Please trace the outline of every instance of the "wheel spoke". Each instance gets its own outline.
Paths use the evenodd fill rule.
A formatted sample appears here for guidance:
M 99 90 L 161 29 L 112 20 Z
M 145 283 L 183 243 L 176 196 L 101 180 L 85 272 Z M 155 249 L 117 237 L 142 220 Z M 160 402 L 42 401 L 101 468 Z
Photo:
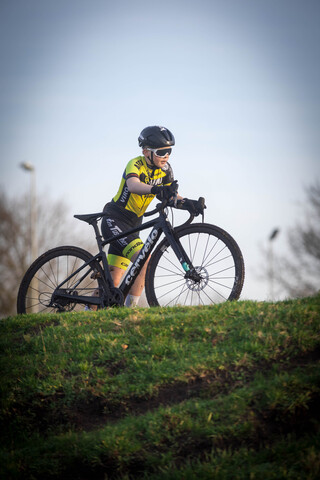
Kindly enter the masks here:
M 224 301 L 238 298 L 241 292 L 244 276 L 244 268 L 242 256 L 238 246 L 229 234 L 215 226 L 204 224 L 186 226 L 178 230 L 178 234 L 180 242 L 195 269 L 195 274 L 182 271 L 180 263 L 168 242 L 164 239 L 155 252 L 150 261 L 149 277 L 146 283 L 146 291 L 149 304 L 154 305 L 201 305 L 219 303 Z
M 76 296 L 87 296 L 89 301 L 95 291 L 102 291 L 99 278 L 91 278 L 91 272 L 96 271 L 101 272 L 100 265 L 94 261 L 87 265 L 91 258 L 91 255 L 83 250 L 75 247 L 61 247 L 50 251 L 40 258 L 30 267 L 21 284 L 18 297 L 18 313 L 48 313 L 58 311 L 84 310 L 84 305 L 76 302 Z M 75 295 L 73 300 L 58 295 L 53 302 L 53 295 L 59 286 L 69 294 Z

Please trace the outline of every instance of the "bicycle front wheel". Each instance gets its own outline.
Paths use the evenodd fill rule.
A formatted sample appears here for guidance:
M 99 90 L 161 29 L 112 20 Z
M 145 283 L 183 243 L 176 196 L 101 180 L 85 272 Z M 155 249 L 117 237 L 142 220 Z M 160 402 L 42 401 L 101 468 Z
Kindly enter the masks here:
M 216 304 L 229 300 L 237 300 L 240 296 L 244 280 L 244 261 L 239 247 L 233 238 L 224 230 L 214 225 L 200 223 L 177 228 L 175 232 L 182 246 L 200 277 L 197 281 L 191 280 L 187 275 L 166 238 L 159 244 L 151 258 L 148 267 L 146 279 L 146 296 L 150 306 L 173 306 L 180 305 L 187 306 Z
M 68 246 L 55 248 L 45 253 L 36 260 L 28 269 L 21 283 L 18 294 L 17 305 L 17 311 L 19 314 L 30 313 L 45 313 L 77 311 L 83 311 L 85 305 L 66 299 L 52 305 L 52 295 L 65 279 L 70 278 L 67 282 L 63 283 L 62 288 L 67 290 L 69 295 L 80 296 L 88 296 L 98 295 L 101 291 L 100 284 L 103 273 L 100 263 L 94 260 L 85 266 L 84 265 L 92 259 L 92 255 L 87 251 L 77 247 Z M 82 266 L 84 266 L 78 273 L 74 273 Z

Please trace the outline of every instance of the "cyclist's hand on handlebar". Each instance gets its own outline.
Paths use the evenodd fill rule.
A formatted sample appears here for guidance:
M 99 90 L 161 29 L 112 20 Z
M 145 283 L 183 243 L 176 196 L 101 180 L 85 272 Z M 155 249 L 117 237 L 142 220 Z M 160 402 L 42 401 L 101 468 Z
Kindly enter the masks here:
M 151 193 L 156 195 L 157 199 L 161 201 L 165 200 L 169 200 L 177 194 L 178 186 L 178 184 L 176 180 L 169 185 L 161 186 L 153 186 L 151 190 Z
M 177 208 L 188 210 L 190 214 L 197 216 L 200 214 L 203 214 L 204 209 L 207 208 L 205 204 L 205 201 L 203 197 L 199 197 L 199 199 L 197 200 L 193 200 L 186 198 L 183 199 L 178 201 Z

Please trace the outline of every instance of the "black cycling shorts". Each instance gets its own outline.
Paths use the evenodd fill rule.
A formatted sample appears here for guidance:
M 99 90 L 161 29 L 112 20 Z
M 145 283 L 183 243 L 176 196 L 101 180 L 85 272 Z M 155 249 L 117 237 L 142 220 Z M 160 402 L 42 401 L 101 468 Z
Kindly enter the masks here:
M 125 269 L 129 266 L 132 256 L 142 248 L 144 244 L 139 236 L 139 232 L 135 232 L 130 234 L 111 243 L 110 242 L 108 253 L 108 264 L 114 266 Z M 123 213 L 118 207 L 115 207 L 111 204 L 107 204 L 103 210 L 109 214 L 102 218 L 101 228 L 102 234 L 105 240 L 135 227 L 141 223 L 141 219 L 137 218 L 126 218 L 126 212 Z

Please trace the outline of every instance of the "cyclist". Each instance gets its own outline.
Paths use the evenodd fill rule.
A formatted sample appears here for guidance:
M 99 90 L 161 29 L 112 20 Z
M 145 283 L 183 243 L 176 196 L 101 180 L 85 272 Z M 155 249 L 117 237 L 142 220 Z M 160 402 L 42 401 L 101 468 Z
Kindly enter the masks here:
M 129 161 L 125 168 L 118 191 L 111 201 L 105 205 L 104 211 L 107 215 L 102 220 L 102 233 L 105 239 L 122 232 L 141 225 L 143 216 L 148 206 L 155 196 L 160 200 L 169 199 L 175 195 L 177 188 L 177 183 L 174 179 L 173 172 L 168 160 L 175 142 L 174 136 L 167 128 L 160 126 L 148 126 L 142 130 L 138 138 L 139 145 L 142 149 L 143 154 Z M 143 245 L 138 233 L 133 233 L 112 243 L 109 248 L 108 261 L 111 275 L 115 286 L 119 285 L 122 277 L 129 264 L 136 259 Z M 125 301 L 126 306 L 133 307 L 137 305 L 145 284 L 145 275 L 148 261 L 143 268 L 133 284 Z M 190 209 L 195 213 L 202 213 L 197 211 L 197 201 L 185 199 L 178 195 L 180 202 L 180 207 Z

